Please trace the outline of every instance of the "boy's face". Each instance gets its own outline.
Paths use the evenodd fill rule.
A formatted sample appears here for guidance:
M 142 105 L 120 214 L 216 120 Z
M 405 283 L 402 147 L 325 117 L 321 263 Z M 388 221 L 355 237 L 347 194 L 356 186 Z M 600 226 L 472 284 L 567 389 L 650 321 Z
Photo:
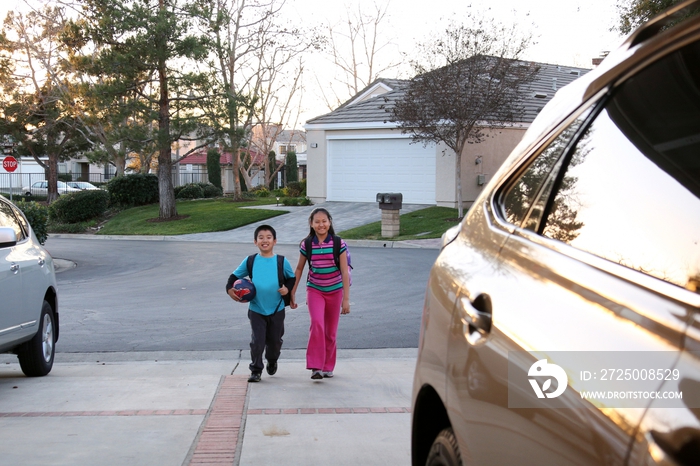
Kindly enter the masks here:
M 274 239 L 271 231 L 265 230 L 260 230 L 255 240 L 255 244 L 259 249 L 262 254 L 271 253 L 276 243 L 276 239 Z

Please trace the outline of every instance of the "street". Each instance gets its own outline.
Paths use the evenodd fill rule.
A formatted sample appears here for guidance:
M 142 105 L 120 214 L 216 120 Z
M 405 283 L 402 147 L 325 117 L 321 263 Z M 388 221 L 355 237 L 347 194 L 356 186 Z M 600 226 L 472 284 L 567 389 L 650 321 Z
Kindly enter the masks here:
M 73 261 L 78 266 L 57 274 L 59 288 L 60 338 L 57 344 L 57 361 L 61 360 L 60 353 L 247 350 L 250 342 L 250 329 L 245 305 L 234 303 L 225 293 L 225 284 L 230 273 L 247 255 L 257 251 L 253 244 L 210 243 L 187 241 L 153 241 L 49 238 L 45 245 L 53 257 Z M 418 334 L 426 282 L 430 268 L 438 253 L 435 249 L 392 249 L 351 247 L 352 263 L 351 313 L 341 318 L 337 342 L 340 349 L 413 348 L 418 347 Z M 305 288 L 302 283 L 297 292 L 298 310 L 287 309 L 284 349 L 305 349 L 307 340 L 309 321 L 305 303 Z M 278 245 L 274 251 L 287 257 L 295 269 L 299 254 L 296 246 Z

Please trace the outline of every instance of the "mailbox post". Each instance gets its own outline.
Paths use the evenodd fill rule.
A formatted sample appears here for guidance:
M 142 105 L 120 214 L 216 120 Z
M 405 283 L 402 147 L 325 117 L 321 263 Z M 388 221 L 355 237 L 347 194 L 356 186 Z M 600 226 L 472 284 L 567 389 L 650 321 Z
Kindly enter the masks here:
M 382 212 L 381 227 L 381 236 L 388 238 L 399 236 L 400 230 L 400 210 L 402 207 L 402 193 L 377 193 L 376 199 Z

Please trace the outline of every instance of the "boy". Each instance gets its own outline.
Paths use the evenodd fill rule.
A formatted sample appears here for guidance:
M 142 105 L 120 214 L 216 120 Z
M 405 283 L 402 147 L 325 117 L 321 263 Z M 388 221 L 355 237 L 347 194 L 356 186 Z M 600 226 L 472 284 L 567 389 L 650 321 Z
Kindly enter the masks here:
M 266 370 L 269 375 L 274 375 L 277 370 L 277 363 L 283 342 L 285 310 L 285 296 L 289 295 L 295 283 L 294 273 L 287 259 L 272 252 L 276 242 L 276 231 L 270 225 L 261 225 L 254 231 L 254 242 L 260 252 L 252 257 L 252 268 L 248 268 L 251 261 L 247 256 L 231 275 L 226 286 L 227 293 L 234 301 L 241 302 L 232 289 L 234 281 L 249 276 L 256 288 L 256 295 L 249 303 L 248 317 L 251 325 L 252 337 L 250 345 L 252 362 L 249 366 L 251 373 L 248 382 L 260 382 L 263 367 L 263 349 L 267 360 Z

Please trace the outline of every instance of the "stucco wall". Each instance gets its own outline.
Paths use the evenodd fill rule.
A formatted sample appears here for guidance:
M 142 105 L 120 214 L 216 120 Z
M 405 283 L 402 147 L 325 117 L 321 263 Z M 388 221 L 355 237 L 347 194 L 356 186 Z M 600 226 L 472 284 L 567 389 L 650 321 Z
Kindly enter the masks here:
M 314 204 L 326 201 L 326 190 L 327 162 L 326 158 L 327 146 L 325 131 L 319 130 L 307 130 L 307 195 Z

